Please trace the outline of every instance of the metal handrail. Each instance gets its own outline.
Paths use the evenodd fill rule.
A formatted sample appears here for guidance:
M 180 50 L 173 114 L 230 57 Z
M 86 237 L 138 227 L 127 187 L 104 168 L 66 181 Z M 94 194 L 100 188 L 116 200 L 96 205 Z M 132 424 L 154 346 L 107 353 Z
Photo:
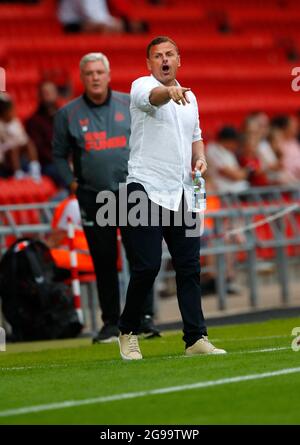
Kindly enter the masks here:
M 275 249 L 283 302 L 287 302 L 289 298 L 287 268 L 287 258 L 285 250 L 286 246 L 300 246 L 300 231 L 299 222 L 294 216 L 300 213 L 299 185 L 289 186 L 254 188 L 238 193 L 216 193 L 225 205 L 219 210 L 207 211 L 205 216 L 214 220 L 215 231 L 210 243 L 211 244 L 201 248 L 201 255 L 205 256 L 210 255 L 216 256 L 217 268 L 217 284 L 220 309 L 226 309 L 225 268 L 225 255 L 229 253 L 245 252 L 247 256 L 246 262 L 249 281 L 250 301 L 253 306 L 257 306 L 258 298 L 256 282 L 256 247 L 267 248 L 271 247 Z M 4 240 L 6 235 L 24 236 L 24 234 L 47 234 L 51 229 L 51 216 L 58 202 L 48 202 L 46 203 L 16 204 L 0 206 L 0 241 Z M 245 242 L 240 244 L 229 238 L 227 243 L 224 242 L 224 221 L 233 221 L 237 220 L 244 225 Z M 253 218 L 258 215 L 265 217 L 267 223 L 272 231 L 273 239 L 263 240 L 258 237 L 255 228 L 246 229 L 253 224 Z M 293 229 L 293 237 L 286 237 L 284 223 L 285 216 L 280 216 L 274 221 L 268 221 L 273 216 L 283 211 L 292 203 L 285 201 L 283 194 L 289 194 L 296 204 L 288 217 Z M 40 222 L 35 224 L 16 224 L 12 212 L 25 211 L 27 210 L 36 210 L 40 212 Z M 167 260 L 169 255 L 165 248 L 163 254 L 163 260 Z M 1 220 L 4 216 L 7 223 L 1 226 Z M 164 274 L 163 269 L 158 277 L 163 278 Z M 1 242 L 1 251 L 5 243 Z M 269 200 L 269 205 L 263 200 Z

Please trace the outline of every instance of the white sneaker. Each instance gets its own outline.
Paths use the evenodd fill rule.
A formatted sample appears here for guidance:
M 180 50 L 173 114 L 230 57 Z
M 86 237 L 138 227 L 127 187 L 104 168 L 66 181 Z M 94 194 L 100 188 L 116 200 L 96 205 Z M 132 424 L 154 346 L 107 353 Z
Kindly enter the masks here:
M 187 348 L 186 347 L 185 353 L 188 357 L 189 356 L 204 354 L 226 354 L 227 352 L 223 349 L 219 349 L 215 347 L 212 343 L 210 343 L 207 336 L 201 336 L 203 337 L 198 340 L 191 346 Z
M 143 358 L 140 350 L 138 340 L 138 336 L 131 333 L 129 334 L 120 334 L 118 339 L 120 350 L 120 354 L 123 360 L 139 360 Z

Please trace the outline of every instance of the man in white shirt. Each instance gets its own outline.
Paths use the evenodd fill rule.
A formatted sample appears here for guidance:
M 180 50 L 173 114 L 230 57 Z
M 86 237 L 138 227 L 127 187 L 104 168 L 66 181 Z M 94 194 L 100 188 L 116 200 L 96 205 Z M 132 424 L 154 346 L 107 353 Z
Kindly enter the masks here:
M 128 288 L 125 307 L 120 320 L 120 333 L 119 341 L 121 357 L 126 360 L 138 360 L 142 358 L 137 336 L 143 302 L 159 271 L 162 252 L 162 239 L 164 238 L 171 254 L 176 273 L 177 293 L 179 305 L 183 321 L 184 340 L 186 344 L 186 355 L 226 352 L 216 348 L 207 340 L 207 331 L 201 306 L 200 271 L 199 253 L 200 249 L 200 236 L 188 236 L 186 218 L 180 226 L 175 224 L 176 215 L 184 209 L 184 216 L 187 212 L 184 200 L 190 213 L 192 209 L 192 169 L 205 172 L 207 167 L 199 123 L 197 101 L 190 88 L 181 87 L 176 79 L 177 70 L 180 65 L 180 58 L 177 44 L 168 37 L 162 36 L 151 41 L 147 49 L 147 65 L 152 75 L 137 79 L 132 85 L 130 110 L 131 116 L 130 158 L 128 167 L 127 189 L 129 196 L 133 192 L 145 192 L 148 209 L 148 224 L 135 226 L 129 222 L 126 232 L 126 240 L 130 245 L 134 253 L 130 282 Z M 149 224 L 152 214 L 156 212 L 161 216 L 163 209 L 170 212 L 170 224 L 165 226 L 160 217 L 158 225 Z M 129 215 L 132 208 L 129 203 Z

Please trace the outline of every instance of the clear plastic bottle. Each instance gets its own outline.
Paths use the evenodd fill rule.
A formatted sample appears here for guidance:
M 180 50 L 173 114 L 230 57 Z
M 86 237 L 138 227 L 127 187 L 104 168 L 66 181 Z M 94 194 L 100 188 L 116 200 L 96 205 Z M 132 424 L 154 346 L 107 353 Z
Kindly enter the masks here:
M 205 181 L 201 174 L 200 170 L 196 170 L 194 174 L 193 183 L 193 210 L 196 211 L 205 211 L 206 209 L 206 196 Z

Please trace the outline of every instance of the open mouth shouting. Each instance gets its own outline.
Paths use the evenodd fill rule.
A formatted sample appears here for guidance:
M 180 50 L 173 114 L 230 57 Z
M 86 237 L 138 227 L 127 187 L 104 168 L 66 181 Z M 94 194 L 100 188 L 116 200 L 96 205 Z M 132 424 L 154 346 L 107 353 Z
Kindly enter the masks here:
M 166 64 L 162 66 L 162 70 L 163 74 L 167 75 L 170 74 L 170 69 L 169 65 Z

